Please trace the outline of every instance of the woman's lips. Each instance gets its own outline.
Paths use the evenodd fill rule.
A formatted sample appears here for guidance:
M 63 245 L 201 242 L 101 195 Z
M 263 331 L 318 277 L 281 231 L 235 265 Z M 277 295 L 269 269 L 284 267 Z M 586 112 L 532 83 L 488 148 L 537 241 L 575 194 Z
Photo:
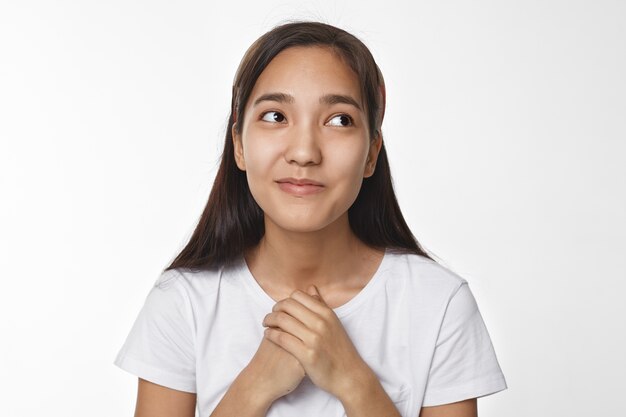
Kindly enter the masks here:
M 321 192 L 324 188 L 324 186 L 313 185 L 311 184 L 302 185 L 298 185 L 287 182 L 279 182 L 278 185 L 280 189 L 290 194 L 300 196 L 309 195 Z

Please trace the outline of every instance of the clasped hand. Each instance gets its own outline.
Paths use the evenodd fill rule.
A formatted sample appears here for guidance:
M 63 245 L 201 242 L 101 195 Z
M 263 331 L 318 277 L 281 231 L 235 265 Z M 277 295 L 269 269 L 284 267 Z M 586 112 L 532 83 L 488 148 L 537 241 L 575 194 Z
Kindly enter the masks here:
M 267 327 L 264 337 L 286 350 L 299 360 L 306 373 L 315 385 L 339 398 L 352 389 L 351 384 L 365 371 L 367 366 L 360 356 L 335 313 L 325 302 L 314 285 L 310 285 L 307 293 L 297 290 L 289 297 L 279 301 L 272 307 L 272 312 L 266 315 L 262 325 Z

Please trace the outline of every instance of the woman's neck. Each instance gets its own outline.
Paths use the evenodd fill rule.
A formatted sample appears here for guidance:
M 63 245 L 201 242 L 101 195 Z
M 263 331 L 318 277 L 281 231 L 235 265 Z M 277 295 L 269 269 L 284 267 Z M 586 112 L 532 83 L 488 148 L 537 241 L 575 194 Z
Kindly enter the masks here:
M 365 271 L 371 270 L 372 264 L 378 265 L 382 257 L 381 251 L 368 247 L 355 236 L 349 226 L 346 214 L 344 220 L 340 219 L 322 230 L 311 232 L 300 232 L 286 231 L 266 222 L 265 234 L 258 245 L 246 252 L 245 257 L 249 269 L 260 284 L 277 293 L 291 291 L 298 289 L 305 291 L 311 283 L 321 289 L 333 290 L 347 286 L 355 287 L 363 280 Z

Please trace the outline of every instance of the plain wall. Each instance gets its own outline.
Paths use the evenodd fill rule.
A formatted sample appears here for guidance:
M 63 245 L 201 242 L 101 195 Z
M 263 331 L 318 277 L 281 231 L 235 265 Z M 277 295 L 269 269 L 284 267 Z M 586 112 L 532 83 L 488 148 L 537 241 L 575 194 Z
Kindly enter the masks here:
M 420 243 L 471 284 L 510 389 L 479 400 L 479 416 L 622 416 L 625 366 L 626 191 L 626 53 L 626 3 L 619 1 L 474 1 L 418 2 L 320 1 L 316 2 L 66 1 L 9 1 L 0 3 L 0 318 L 0 416 L 132 416 L 138 379 L 111 364 L 156 278 L 186 243 L 208 198 L 224 141 L 233 77 L 245 50 L 258 36 L 287 19 L 321 20 L 352 32 L 369 46 L 386 79 L 387 106 L 383 130 L 398 199 L 407 222 Z

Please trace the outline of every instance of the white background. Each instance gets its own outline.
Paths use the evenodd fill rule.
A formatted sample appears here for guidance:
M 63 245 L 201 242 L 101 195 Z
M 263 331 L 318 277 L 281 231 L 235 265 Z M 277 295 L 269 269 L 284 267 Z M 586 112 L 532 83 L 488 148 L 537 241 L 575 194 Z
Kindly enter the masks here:
M 383 130 L 398 199 L 407 221 L 418 240 L 441 261 L 468 280 L 488 328 L 510 389 L 478 400 L 480 416 L 623 416 L 626 337 L 624 292 L 626 271 L 626 144 L 626 3 L 622 1 L 443 1 L 421 2 L 319 1 L 315 2 L 65 1 L 3 1 L 0 6 L 0 326 L 0 416 L 131 416 L 134 409 L 137 379 L 112 364 L 153 282 L 187 241 L 206 202 L 219 161 L 229 109 L 232 80 L 243 53 L 259 35 L 288 19 L 321 20 L 352 32 L 369 46 L 386 78 L 388 103 Z

